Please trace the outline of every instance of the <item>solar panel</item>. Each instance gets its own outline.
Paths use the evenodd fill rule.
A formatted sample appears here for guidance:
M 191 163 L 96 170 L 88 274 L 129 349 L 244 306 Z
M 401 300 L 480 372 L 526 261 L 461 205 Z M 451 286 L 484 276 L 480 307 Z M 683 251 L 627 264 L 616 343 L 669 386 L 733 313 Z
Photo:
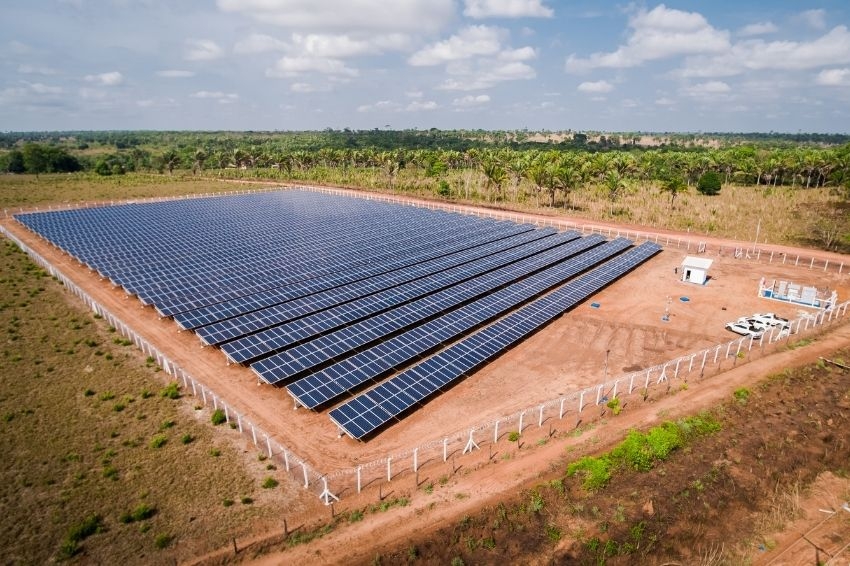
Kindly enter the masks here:
M 373 433 L 415 405 L 440 391 L 520 339 L 633 269 L 661 250 L 657 244 L 647 242 L 611 260 L 538 300 L 524 307 L 460 342 L 453 345 L 425 361 L 406 370 L 397 376 L 354 398 L 329 412 L 330 419 L 352 438 L 361 439 Z
M 589 237 L 584 239 L 569 241 L 565 244 L 526 258 L 493 271 L 473 278 L 411 302 L 370 317 L 358 323 L 345 326 L 338 330 L 252 363 L 251 368 L 264 381 L 274 384 L 294 377 L 301 373 L 355 349 L 368 346 L 373 341 L 387 337 L 416 323 L 420 323 L 484 294 L 493 292 L 501 286 L 523 278 L 534 272 L 561 261 L 601 241 L 601 237 Z M 324 319 L 320 322 L 326 326 L 337 325 L 341 321 Z M 552 237 L 564 241 L 573 237 L 567 233 Z M 226 350 L 230 344 L 225 344 L 221 349 Z
M 288 385 L 287 390 L 301 406 L 314 409 L 336 399 L 361 386 L 389 372 L 466 333 L 508 310 L 559 284 L 622 251 L 631 245 L 626 239 L 618 239 L 592 249 L 572 258 L 567 262 L 555 265 L 518 283 L 481 298 L 458 309 L 352 356 L 323 370 L 311 374 Z

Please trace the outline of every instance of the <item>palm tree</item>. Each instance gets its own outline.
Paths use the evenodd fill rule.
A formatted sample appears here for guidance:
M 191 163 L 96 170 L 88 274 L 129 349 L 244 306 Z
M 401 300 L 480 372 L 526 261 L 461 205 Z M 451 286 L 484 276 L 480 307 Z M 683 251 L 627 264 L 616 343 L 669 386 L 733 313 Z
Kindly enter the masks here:
M 553 183 L 554 187 L 561 190 L 564 194 L 564 209 L 567 208 L 569 194 L 573 191 L 580 181 L 580 175 L 578 170 L 572 160 L 569 156 L 563 156 L 554 164 L 553 177 Z M 551 196 L 551 205 L 554 209 L 554 203 L 555 191 L 553 190 Z
M 686 192 L 688 188 L 686 184 L 679 175 L 670 175 L 661 182 L 660 188 L 662 192 L 670 193 L 670 206 L 672 210 L 674 207 L 674 202 L 678 194 L 681 193 Z
M 179 155 L 176 150 L 172 148 L 165 151 L 162 156 L 162 161 L 163 165 L 168 171 L 169 175 L 172 175 L 173 169 L 179 165 L 180 159 Z
M 494 185 L 495 189 L 493 196 L 494 203 L 497 196 L 500 196 L 501 188 L 507 177 L 505 170 L 493 155 L 487 155 L 482 158 L 481 167 L 482 171 L 485 176 L 485 194 L 489 191 L 490 187 Z
M 193 175 L 197 174 L 198 170 L 203 170 L 205 162 L 208 157 L 206 153 L 203 149 L 197 149 L 194 154 L 193 163 Z
M 608 192 L 608 197 L 611 202 L 611 215 L 614 216 L 614 205 L 624 191 L 627 187 L 626 181 L 617 170 L 611 170 L 605 175 L 604 184 Z

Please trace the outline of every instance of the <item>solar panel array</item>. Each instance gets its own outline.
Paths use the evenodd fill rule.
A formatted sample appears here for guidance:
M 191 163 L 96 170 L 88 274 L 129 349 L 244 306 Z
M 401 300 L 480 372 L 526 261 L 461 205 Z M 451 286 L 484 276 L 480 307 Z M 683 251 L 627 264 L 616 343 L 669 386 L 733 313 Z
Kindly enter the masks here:
M 402 369 L 399 375 L 331 411 L 332 420 L 353 438 L 364 438 L 464 374 L 443 369 L 432 375 L 448 352 L 464 352 L 448 366 L 458 369 L 487 359 L 511 343 L 488 338 L 506 320 L 515 320 L 517 330 L 502 333 L 518 340 L 537 327 L 518 315 L 553 308 L 550 297 L 563 295 L 566 289 L 593 292 L 586 276 L 567 282 L 603 261 L 591 274 L 611 266 L 598 281 L 622 275 L 651 250 L 646 246 L 624 252 L 632 243 L 620 238 L 606 243 L 603 238 L 466 215 L 298 190 L 281 191 L 16 215 L 17 220 L 179 325 L 196 333 L 204 344 L 219 347 L 230 361 L 247 364 L 266 383 L 286 386 L 299 405 L 315 409 L 340 401 Z M 454 342 L 458 343 L 417 365 L 409 366 Z
M 419 364 L 408 369 L 386 382 L 330 411 L 329 417 L 351 437 L 358 439 L 368 436 L 436 393 L 449 387 L 461 377 L 514 344 L 546 323 L 626 273 L 659 251 L 661 246 L 648 242 L 608 262 L 537 301 L 533 302 L 481 331 L 457 343 Z

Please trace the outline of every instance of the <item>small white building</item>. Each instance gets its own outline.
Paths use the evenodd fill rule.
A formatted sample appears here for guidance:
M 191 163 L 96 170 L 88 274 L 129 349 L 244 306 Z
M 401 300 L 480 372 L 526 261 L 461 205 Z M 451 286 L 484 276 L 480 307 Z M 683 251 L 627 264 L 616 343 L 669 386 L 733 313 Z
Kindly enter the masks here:
M 686 256 L 681 267 L 682 281 L 703 285 L 707 282 L 708 276 L 708 271 L 714 260 L 698 257 Z

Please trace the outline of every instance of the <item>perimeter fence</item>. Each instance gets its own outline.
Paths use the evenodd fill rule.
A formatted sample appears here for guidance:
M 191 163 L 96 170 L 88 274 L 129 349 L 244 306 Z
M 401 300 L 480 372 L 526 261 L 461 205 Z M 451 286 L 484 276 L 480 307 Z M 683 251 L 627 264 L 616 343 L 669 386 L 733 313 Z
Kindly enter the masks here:
M 515 443 L 518 448 L 531 442 L 544 443 L 557 433 L 565 433 L 597 422 L 609 413 L 628 409 L 629 405 L 686 388 L 738 365 L 790 346 L 790 339 L 816 333 L 846 317 L 849 301 L 794 319 L 787 331 L 771 328 L 761 339 L 745 336 L 681 356 L 663 363 L 551 399 L 466 429 L 456 431 L 358 466 L 322 473 L 251 420 L 247 413 L 229 404 L 201 381 L 191 375 L 92 297 L 41 256 L 0 224 L 0 231 L 70 291 L 138 348 L 153 358 L 164 371 L 183 385 L 183 390 L 201 400 L 204 406 L 222 410 L 227 421 L 283 467 L 294 479 L 317 494 L 327 506 L 342 497 L 377 488 L 379 493 L 406 478 L 413 478 L 418 487 L 421 473 L 435 473 L 450 464 L 452 472 L 457 471 L 456 462 L 490 461 L 505 442 Z M 671 237 L 650 232 L 628 231 L 490 210 L 480 210 L 448 204 L 405 200 L 401 197 L 320 187 L 293 187 L 328 194 L 357 196 L 365 199 L 551 227 L 561 230 L 576 230 L 585 234 L 596 233 L 609 237 L 627 237 L 635 242 L 650 241 L 703 254 L 726 255 L 745 260 L 776 262 L 843 274 L 843 262 L 779 254 L 775 252 L 709 245 L 692 239 Z M 276 189 L 259 189 L 134 200 L 130 202 L 159 202 L 275 191 Z M 49 211 L 117 204 L 111 201 L 74 206 L 48 207 Z M 482 456 L 484 447 L 488 449 L 488 458 Z
M 706 379 L 782 349 L 793 348 L 808 336 L 812 336 L 845 319 L 850 300 L 826 310 L 803 314 L 789 323 L 789 328 L 772 327 L 759 339 L 752 335 L 744 336 L 681 356 L 651 367 L 637 371 L 527 407 L 512 414 L 496 418 L 472 427 L 454 432 L 416 446 L 349 469 L 339 470 L 328 474 L 327 478 L 336 494 L 359 493 L 368 487 L 383 486 L 389 488 L 393 482 L 413 477 L 418 487 L 420 472 L 430 474 L 436 469 L 444 475 L 447 464 L 452 473 L 457 469 L 456 464 L 474 460 L 488 462 L 506 442 L 515 444 L 517 448 L 530 442 L 545 443 L 557 433 L 570 433 L 581 427 L 591 425 L 608 415 L 614 416 L 636 403 L 708 383 Z

